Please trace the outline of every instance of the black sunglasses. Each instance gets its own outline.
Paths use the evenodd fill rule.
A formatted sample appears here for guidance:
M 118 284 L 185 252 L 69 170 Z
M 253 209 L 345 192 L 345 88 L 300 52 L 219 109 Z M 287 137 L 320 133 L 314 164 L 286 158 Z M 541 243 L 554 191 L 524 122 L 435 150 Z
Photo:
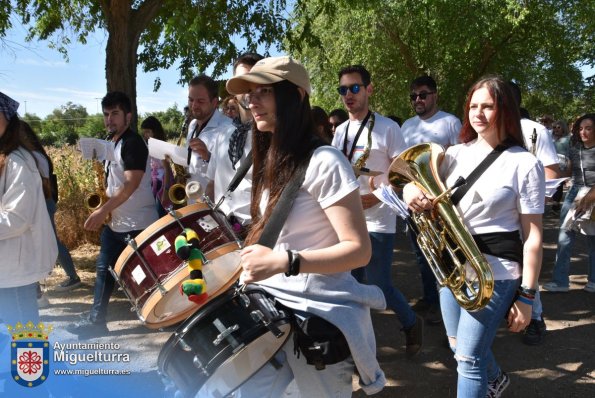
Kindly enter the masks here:
M 348 91 L 350 91 L 354 94 L 356 94 L 360 91 L 362 87 L 366 87 L 365 85 L 361 84 L 352 84 L 354 85 L 346 86 L 340 86 L 337 88 L 338 92 L 341 96 L 343 96 L 347 95 Z
M 426 92 L 424 91 L 417 94 L 414 93 L 409 96 L 411 101 L 415 101 L 418 97 L 422 100 L 424 100 L 426 99 L 428 95 L 436 93 L 434 92 Z

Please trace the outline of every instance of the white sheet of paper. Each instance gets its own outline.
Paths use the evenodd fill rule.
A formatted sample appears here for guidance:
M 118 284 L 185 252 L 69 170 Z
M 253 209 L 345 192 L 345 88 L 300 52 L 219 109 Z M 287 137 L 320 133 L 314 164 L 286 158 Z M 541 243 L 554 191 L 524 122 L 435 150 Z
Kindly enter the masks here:
M 380 188 L 376 189 L 373 193 L 379 200 L 386 204 L 392 209 L 403 219 L 408 219 L 409 215 L 408 209 L 406 203 L 401 200 L 398 196 L 396 192 L 389 186 L 382 184 Z
M 100 139 L 87 137 L 79 138 L 78 147 L 81 151 L 83 159 L 87 160 L 91 160 L 95 159 L 101 161 L 107 160 L 110 161 L 115 161 L 114 146 L 113 142 Z
M 149 150 L 149 155 L 157 159 L 163 159 L 167 156 L 175 163 L 182 166 L 187 166 L 187 162 L 188 152 L 187 148 L 178 146 L 164 141 L 152 138 L 149 138 L 148 144 Z
M 563 183 L 571 177 L 566 177 L 562 178 L 545 180 L 545 196 L 549 198 L 553 196 L 553 195 L 556 191 L 558 186 Z

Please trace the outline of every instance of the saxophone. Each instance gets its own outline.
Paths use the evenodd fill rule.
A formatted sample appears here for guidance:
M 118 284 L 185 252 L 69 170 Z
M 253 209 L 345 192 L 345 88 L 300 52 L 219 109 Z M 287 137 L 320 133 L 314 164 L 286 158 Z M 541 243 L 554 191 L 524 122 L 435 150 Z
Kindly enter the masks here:
M 86 208 L 92 212 L 96 210 L 106 203 L 108 199 L 106 194 L 105 177 L 105 172 L 102 164 L 97 158 L 96 151 L 97 150 L 93 149 L 92 163 L 93 170 L 95 174 L 95 191 L 87 196 L 84 203 Z
M 425 143 L 408 148 L 392 161 L 389 171 L 389 180 L 392 186 L 399 188 L 406 183 L 412 182 L 427 194 L 434 197 L 434 209 L 430 212 L 412 213 L 412 227 L 417 233 L 417 241 L 440 285 L 448 287 L 461 307 L 469 311 L 479 310 L 487 304 L 492 296 L 494 285 L 493 273 L 489 264 L 460 218 L 457 210 L 450 200 L 450 192 L 439 178 L 438 169 L 444 155 L 444 150 L 439 144 Z M 469 267 L 473 272 L 467 272 Z
M 186 182 L 188 178 L 188 174 L 186 168 L 173 162 L 170 162 L 173 175 L 173 182 L 168 191 L 168 198 L 175 207 L 181 207 L 187 204 L 186 186 Z M 180 135 L 175 145 L 180 146 L 191 119 L 189 116 L 186 116 L 181 128 Z

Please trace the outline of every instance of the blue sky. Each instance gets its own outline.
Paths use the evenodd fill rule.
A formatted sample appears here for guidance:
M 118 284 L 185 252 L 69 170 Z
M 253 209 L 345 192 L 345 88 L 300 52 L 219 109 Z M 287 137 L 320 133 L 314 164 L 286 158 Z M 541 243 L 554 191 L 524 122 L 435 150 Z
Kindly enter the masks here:
M 84 106 L 91 115 L 100 111 L 100 99 L 106 92 L 105 73 L 105 49 L 107 38 L 105 32 L 99 32 L 89 37 L 86 46 L 74 42 L 69 49 L 69 63 L 57 51 L 49 48 L 47 42 L 24 42 L 25 30 L 21 26 L 10 29 L 5 37 L 6 47 L 0 47 L 0 90 L 20 102 L 19 112 L 22 116 L 26 111 L 42 118 L 69 101 Z M 176 103 L 179 110 L 187 103 L 187 88 L 176 84 L 179 77 L 178 70 L 173 69 L 147 74 L 138 69 L 137 76 L 137 105 L 140 114 L 165 110 Z M 160 77 L 162 84 L 158 92 L 153 92 L 153 82 L 156 77 Z M 231 77 L 231 69 L 223 78 Z

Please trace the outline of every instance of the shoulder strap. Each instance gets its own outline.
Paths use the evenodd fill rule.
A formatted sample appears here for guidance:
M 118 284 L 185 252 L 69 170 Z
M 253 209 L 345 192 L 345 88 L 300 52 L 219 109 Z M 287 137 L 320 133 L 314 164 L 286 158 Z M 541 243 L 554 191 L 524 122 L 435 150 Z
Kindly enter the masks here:
M 492 163 L 505 151 L 508 147 L 504 145 L 498 145 L 470 174 L 465 180 L 465 184 L 458 188 L 451 197 L 452 203 L 456 206 L 471 187 Z
M 305 174 L 310 162 L 309 160 L 301 165 L 296 171 L 286 187 L 284 188 L 277 204 L 273 210 L 271 216 L 262 233 L 259 239 L 258 244 L 271 248 L 275 247 L 278 237 L 292 207 L 294 201 L 297 196 L 299 190 L 303 184 L 305 178 Z M 311 158 L 313 151 L 324 144 L 317 142 L 308 156 Z

